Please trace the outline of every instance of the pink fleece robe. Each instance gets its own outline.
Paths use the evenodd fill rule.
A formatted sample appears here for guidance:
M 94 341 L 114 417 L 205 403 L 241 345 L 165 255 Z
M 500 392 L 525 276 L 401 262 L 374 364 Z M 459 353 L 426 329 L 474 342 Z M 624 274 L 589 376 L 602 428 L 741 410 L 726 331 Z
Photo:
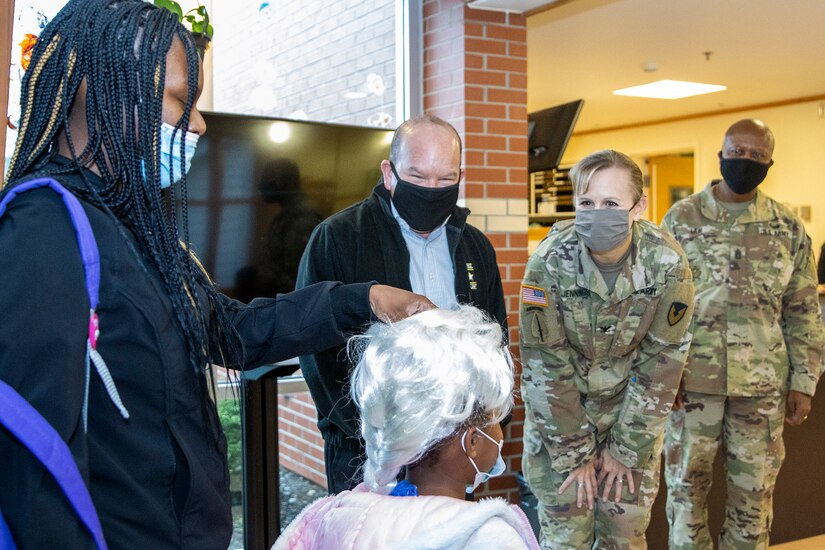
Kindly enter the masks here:
M 509 505 L 502 499 L 485 499 L 478 502 L 469 502 L 449 497 L 435 496 L 399 497 L 372 493 L 363 482 L 353 490 L 320 499 L 307 507 L 286 529 L 274 544 L 271 550 L 373 550 L 380 549 L 407 550 L 444 549 L 535 550 L 539 548 L 527 519 L 518 507 Z

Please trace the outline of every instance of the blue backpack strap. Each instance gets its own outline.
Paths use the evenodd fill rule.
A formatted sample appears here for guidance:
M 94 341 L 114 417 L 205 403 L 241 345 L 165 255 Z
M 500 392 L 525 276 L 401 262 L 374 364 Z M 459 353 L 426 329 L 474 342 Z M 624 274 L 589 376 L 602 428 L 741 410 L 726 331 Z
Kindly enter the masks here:
M 84 524 L 90 531 L 99 549 L 103 550 L 107 548 L 100 523 L 87 488 L 67 445 L 50 424 L 22 397 L 9 385 L 0 379 L 0 423 L 32 453 L 48 470 L 57 482 Z M 0 543 L 5 544 L 3 537 L 10 534 L 4 521 L 0 518 Z M 1 532 L 6 527 L 6 534 Z

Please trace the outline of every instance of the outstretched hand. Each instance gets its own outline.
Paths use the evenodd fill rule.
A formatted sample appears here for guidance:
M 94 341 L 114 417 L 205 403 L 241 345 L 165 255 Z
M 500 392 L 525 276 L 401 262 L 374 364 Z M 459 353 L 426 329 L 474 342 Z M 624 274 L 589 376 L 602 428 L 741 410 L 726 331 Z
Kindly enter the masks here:
M 602 449 L 599 460 L 598 485 L 605 481 L 602 498 L 604 502 L 608 501 L 611 488 L 615 486 L 614 497 L 614 502 L 619 502 L 625 479 L 627 483 L 628 490 L 631 494 L 635 493 L 635 483 L 633 478 L 631 469 L 627 467 L 612 456 L 608 449 Z
M 577 497 L 577 507 L 581 508 L 586 498 L 588 509 L 593 509 L 594 500 L 597 496 L 596 469 L 595 460 L 592 460 L 587 463 L 571 471 L 568 476 L 559 489 L 558 493 L 562 495 L 572 484 L 576 483 Z
M 426 297 L 408 291 L 385 285 L 376 284 L 370 287 L 369 298 L 371 307 L 376 317 L 381 321 L 388 322 L 400 320 L 420 312 L 437 307 Z

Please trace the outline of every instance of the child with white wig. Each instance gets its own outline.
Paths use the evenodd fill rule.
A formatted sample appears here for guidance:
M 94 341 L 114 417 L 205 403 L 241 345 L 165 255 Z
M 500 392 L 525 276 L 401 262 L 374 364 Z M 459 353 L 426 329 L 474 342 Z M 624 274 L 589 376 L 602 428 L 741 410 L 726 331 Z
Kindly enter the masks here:
M 359 409 L 367 458 L 364 468 L 364 482 L 352 490 L 318 500 L 302 512 L 282 534 L 272 549 L 378 549 L 382 548 L 405 549 L 535 549 L 539 548 L 524 513 L 500 499 L 486 499 L 479 502 L 464 501 L 464 496 L 486 480 L 503 472 L 501 421 L 508 416 L 513 404 L 513 362 L 502 337 L 501 327 L 472 306 L 462 306 L 456 311 L 435 309 L 392 324 L 375 324 L 363 335 L 350 339 L 350 353 L 359 359 L 352 375 L 352 397 Z M 406 479 L 396 482 L 405 469 Z

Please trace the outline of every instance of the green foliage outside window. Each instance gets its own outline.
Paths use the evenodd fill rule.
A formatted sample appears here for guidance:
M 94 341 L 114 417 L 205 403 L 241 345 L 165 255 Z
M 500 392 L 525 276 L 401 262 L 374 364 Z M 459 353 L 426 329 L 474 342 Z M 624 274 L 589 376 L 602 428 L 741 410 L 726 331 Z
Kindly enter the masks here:
M 229 472 L 232 479 L 231 484 L 234 488 L 241 481 L 243 460 L 242 432 L 239 400 L 235 398 L 230 398 L 218 401 L 218 411 L 220 420 L 227 439 Z

